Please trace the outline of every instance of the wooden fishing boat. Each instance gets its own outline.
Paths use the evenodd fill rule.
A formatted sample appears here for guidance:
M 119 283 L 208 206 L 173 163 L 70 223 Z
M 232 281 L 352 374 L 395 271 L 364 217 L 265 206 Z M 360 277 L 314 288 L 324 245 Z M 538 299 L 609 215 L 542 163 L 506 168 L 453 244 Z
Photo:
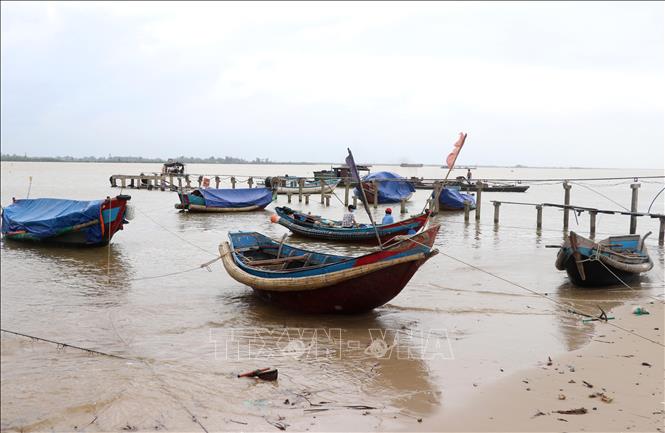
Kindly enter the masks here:
M 305 250 L 281 243 L 255 232 L 238 232 L 229 234 L 229 241 L 219 245 L 223 266 L 232 278 L 251 287 L 259 297 L 281 307 L 306 313 L 356 313 L 370 310 L 386 303 L 399 294 L 420 266 L 439 251 L 432 248 L 439 226 L 437 225 L 413 236 L 394 241 L 382 250 L 357 257 L 340 256 Z
M 269 177 L 265 179 L 265 187 L 275 187 L 278 194 L 298 194 L 300 191 L 299 178 L 281 178 Z M 323 187 L 321 181 L 322 180 L 304 180 L 302 190 L 303 194 L 319 194 L 323 191 L 324 193 L 331 193 L 341 181 L 340 179 L 323 179 Z
M 359 188 L 363 188 L 368 204 L 373 204 L 376 198 L 379 204 L 392 203 L 398 203 L 404 200 L 408 201 L 412 196 L 415 191 L 415 189 L 408 180 L 392 172 L 377 172 L 364 177 L 360 185 L 356 187 L 355 195 L 362 200 L 363 195 Z M 376 182 L 377 192 L 374 181 Z
M 188 193 L 178 192 L 180 202 L 175 205 L 176 209 L 187 210 L 191 212 L 243 212 L 263 209 L 275 199 L 273 190 L 266 188 L 215 189 L 211 188 L 202 188 L 196 189 Z
M 587 287 L 617 285 L 634 280 L 642 273 L 652 269 L 653 263 L 647 251 L 645 244 L 645 239 L 651 232 L 642 237 L 635 235 L 613 236 L 598 242 L 585 238 L 571 231 L 558 253 L 555 265 L 557 269 L 566 271 L 571 281 L 576 285 Z
M 529 189 L 529 185 L 522 185 L 515 183 L 492 183 L 482 182 L 482 192 L 524 192 Z M 462 191 L 469 191 L 473 192 L 477 190 L 477 187 L 475 183 L 467 181 L 465 177 L 460 177 L 463 179 L 459 179 L 445 182 L 446 186 L 451 186 L 459 188 Z M 433 189 L 435 181 L 433 180 L 426 180 L 416 177 L 412 177 L 408 180 L 414 187 L 416 189 Z
M 469 203 L 470 209 L 476 209 L 476 200 L 472 195 L 461 193 L 458 188 L 447 186 L 441 190 L 439 197 L 439 210 L 449 211 L 464 210 L 465 201 Z
M 8 240 L 53 243 L 82 246 L 102 246 L 108 244 L 116 232 L 123 229 L 124 224 L 129 223 L 124 217 L 129 216 L 127 202 L 132 198 L 128 195 L 119 195 L 113 198 L 108 197 L 104 200 L 82 201 L 75 200 L 46 198 L 14 200 L 12 204 L 3 209 L 2 218 L 2 233 L 4 238 Z
M 351 179 L 352 175 L 350 169 L 347 165 L 341 165 L 339 166 L 334 166 L 329 170 L 324 170 L 314 171 L 313 174 L 315 179 Z M 356 165 L 356 169 L 360 172 L 366 172 L 366 174 L 369 174 L 371 165 Z M 356 184 L 353 181 L 352 184 Z
M 417 232 L 427 223 L 427 212 L 414 217 L 390 224 L 376 226 L 376 231 L 371 224 L 362 224 L 357 227 L 343 228 L 340 221 L 329 220 L 318 216 L 297 212 L 287 207 L 275 207 L 276 215 L 271 216 L 271 221 L 287 228 L 295 234 L 312 238 L 348 242 L 377 242 L 376 232 L 378 232 L 382 243 L 396 236 Z

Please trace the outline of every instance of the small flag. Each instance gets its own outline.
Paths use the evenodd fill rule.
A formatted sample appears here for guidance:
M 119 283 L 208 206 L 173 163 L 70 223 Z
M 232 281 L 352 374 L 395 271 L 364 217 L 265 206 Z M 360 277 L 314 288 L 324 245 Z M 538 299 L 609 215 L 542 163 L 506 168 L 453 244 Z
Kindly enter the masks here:
M 449 169 L 452 169 L 454 165 L 458 155 L 465 142 L 467 134 L 461 132 L 459 138 L 455 144 L 452 151 L 445 160 Z

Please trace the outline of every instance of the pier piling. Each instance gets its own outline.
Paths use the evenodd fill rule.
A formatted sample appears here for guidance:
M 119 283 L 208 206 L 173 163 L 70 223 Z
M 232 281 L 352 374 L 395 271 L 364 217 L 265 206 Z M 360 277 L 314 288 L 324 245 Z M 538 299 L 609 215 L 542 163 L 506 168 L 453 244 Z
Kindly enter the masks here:
M 357 207 L 357 200 L 358 200 L 357 196 L 354 195 L 353 198 L 353 206 L 356 207 Z
M 299 202 L 301 203 L 303 199 L 303 190 L 305 178 L 300 178 L 298 181 L 298 186 L 299 190 L 298 192 L 299 198 Z
M 288 193 L 287 194 L 287 202 L 290 204 L 292 200 L 292 193 L 290 192 Z
M 374 202 L 373 207 L 376 209 L 378 206 L 378 183 L 376 180 L 372 180 L 372 182 L 374 193 Z
M 593 239 L 595 238 L 596 230 L 596 221 L 597 211 L 595 211 L 591 210 L 590 212 L 589 210 L 590 222 L 590 238 Z
M 470 202 L 467 200 L 465 200 L 464 203 L 464 220 L 468 225 L 470 218 Z
M 236 180 L 234 176 L 233 175 L 230 179 L 232 185 L 232 189 L 235 189 L 236 187 Z
M 400 212 L 401 214 L 405 214 L 407 212 L 406 207 L 406 200 L 402 199 L 400 202 Z
M 543 206 L 541 205 L 536 205 L 537 215 L 537 225 L 536 223 L 537 232 L 540 232 L 542 229 L 542 216 Z
M 634 183 L 630 185 L 631 189 L 631 212 L 633 213 L 637 212 L 638 200 L 638 190 L 640 187 L 640 183 Z M 636 234 L 637 215 L 631 215 L 630 220 L 630 234 Z
M 344 203 L 345 207 L 348 207 L 349 201 L 349 195 L 350 187 L 350 183 L 348 178 L 345 178 L 344 182 L 345 188 L 345 194 Z
M 482 183 L 479 179 L 476 183 L 476 203 L 475 220 L 480 222 L 481 203 Z
M 249 177 L 247 183 L 248 181 L 248 185 L 250 189 L 253 187 L 253 178 L 251 177 Z
M 659 219 L 660 223 L 659 228 L 659 232 L 658 245 L 662 247 L 664 245 L 665 241 L 665 217 L 660 217 Z
M 492 204 L 494 204 L 494 224 L 497 225 L 499 224 L 499 212 L 501 204 L 501 202 L 496 201 Z
M 568 181 L 564 181 L 563 185 L 564 191 L 564 205 L 569 207 L 570 203 L 570 192 L 572 185 L 569 184 Z M 567 232 L 569 225 L 569 209 L 564 207 L 563 222 L 563 231 Z
M 330 195 L 325 195 L 325 206 L 328 207 L 330 206 Z
M 307 205 L 309 204 L 309 200 L 310 194 L 305 194 L 305 204 Z

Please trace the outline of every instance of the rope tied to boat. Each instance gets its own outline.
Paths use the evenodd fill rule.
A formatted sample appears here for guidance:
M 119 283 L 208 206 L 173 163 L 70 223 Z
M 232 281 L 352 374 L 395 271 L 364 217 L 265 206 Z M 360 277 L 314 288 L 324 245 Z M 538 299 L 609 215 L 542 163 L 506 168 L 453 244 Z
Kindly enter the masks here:
M 144 277 L 140 277 L 132 279 L 126 281 L 136 281 L 156 279 L 165 277 L 178 275 L 202 269 L 206 269 L 208 272 L 212 272 L 210 265 L 218 260 L 222 259 L 222 254 L 217 257 L 209 261 L 194 267 L 179 271 L 171 272 L 163 274 L 151 276 Z
M 565 307 L 574 313 L 583 315 L 588 314 L 580 311 L 571 304 L 554 299 L 544 294 L 512 281 L 460 259 L 445 253 L 446 252 L 439 252 L 443 255 L 453 260 L 503 281 L 516 287 L 520 288 L 538 296 L 548 300 L 560 306 Z M 635 336 L 665 348 L 665 344 L 618 325 L 607 321 L 603 321 L 601 322 Z

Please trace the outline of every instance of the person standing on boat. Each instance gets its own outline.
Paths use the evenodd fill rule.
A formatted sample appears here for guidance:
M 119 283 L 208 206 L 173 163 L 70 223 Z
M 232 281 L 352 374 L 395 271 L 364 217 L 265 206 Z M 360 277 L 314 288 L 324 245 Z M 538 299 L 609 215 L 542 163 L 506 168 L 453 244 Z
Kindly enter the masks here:
M 392 215 L 392 210 L 391 208 L 387 208 L 385 211 L 385 214 L 382 220 L 382 225 L 395 223 L 394 222 L 394 219 Z
M 353 210 L 355 210 L 355 206 L 351 205 L 349 205 L 347 209 L 347 212 L 344 213 L 342 221 L 342 227 L 344 228 L 348 228 L 357 226 L 357 224 Z

